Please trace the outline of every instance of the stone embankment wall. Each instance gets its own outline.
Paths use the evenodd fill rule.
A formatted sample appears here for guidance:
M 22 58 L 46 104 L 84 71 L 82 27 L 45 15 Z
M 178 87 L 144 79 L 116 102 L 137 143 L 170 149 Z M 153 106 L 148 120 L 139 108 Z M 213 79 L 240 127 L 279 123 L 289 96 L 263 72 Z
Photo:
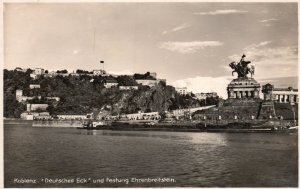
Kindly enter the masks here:
M 50 120 L 52 121 L 44 120 L 40 120 L 36 121 L 33 121 L 33 122 L 32 126 L 39 127 L 81 127 L 82 125 L 82 121 L 78 120 Z
M 7 126 L 11 125 L 26 126 L 32 126 L 33 121 L 31 120 L 25 120 L 13 118 L 9 119 L 4 119 L 4 125 Z

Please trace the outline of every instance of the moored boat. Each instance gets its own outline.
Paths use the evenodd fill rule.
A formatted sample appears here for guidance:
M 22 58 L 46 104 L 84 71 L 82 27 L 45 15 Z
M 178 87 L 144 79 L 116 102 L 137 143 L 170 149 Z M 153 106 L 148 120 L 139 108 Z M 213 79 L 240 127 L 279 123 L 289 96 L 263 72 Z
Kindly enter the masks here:
M 103 121 L 87 121 L 89 122 L 84 122 L 82 125 L 82 127 L 78 127 L 78 129 L 99 129 L 104 126 L 105 126 L 109 125 L 105 122 Z

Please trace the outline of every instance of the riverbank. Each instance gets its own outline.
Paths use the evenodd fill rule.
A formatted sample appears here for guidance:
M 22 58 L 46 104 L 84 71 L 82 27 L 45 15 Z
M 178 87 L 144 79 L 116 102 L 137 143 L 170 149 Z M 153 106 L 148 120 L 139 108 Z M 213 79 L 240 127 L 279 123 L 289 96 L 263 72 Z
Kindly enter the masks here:
M 288 130 L 290 121 L 285 120 L 261 121 L 257 120 L 254 122 L 233 122 L 225 124 L 221 122 L 216 123 L 212 122 L 186 121 L 169 122 L 154 122 L 144 121 L 140 122 L 136 121 L 122 121 L 106 122 L 105 121 L 106 125 L 95 128 L 88 128 L 94 130 L 113 130 L 140 131 L 163 131 L 186 132 L 236 132 L 240 133 L 261 132 L 297 132 L 297 130 Z M 8 119 L 4 119 L 4 126 L 16 125 L 21 126 L 44 127 L 67 128 L 67 127 L 74 128 L 82 128 L 82 121 L 78 120 L 34 120 Z
M 33 120 L 25 120 L 12 118 L 10 119 L 5 119 L 3 120 L 4 126 L 14 125 L 27 126 L 32 126 L 33 124 Z

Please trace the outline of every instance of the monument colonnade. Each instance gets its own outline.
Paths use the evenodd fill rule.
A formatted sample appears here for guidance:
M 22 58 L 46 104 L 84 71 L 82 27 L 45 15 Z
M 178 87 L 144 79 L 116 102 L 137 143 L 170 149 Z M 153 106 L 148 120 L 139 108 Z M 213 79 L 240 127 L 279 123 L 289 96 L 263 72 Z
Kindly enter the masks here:
M 273 100 L 275 101 L 283 103 L 298 103 L 299 99 L 298 97 L 298 93 L 293 91 L 274 91 L 272 92 Z

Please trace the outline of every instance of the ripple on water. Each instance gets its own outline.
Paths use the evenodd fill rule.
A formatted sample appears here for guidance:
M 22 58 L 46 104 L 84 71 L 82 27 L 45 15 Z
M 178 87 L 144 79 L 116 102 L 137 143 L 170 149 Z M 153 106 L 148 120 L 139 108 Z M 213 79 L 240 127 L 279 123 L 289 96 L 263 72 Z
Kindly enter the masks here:
M 297 186 L 298 178 L 298 136 L 293 135 L 252 133 L 202 133 L 168 132 L 138 131 L 104 131 L 98 130 L 90 131 L 71 128 L 60 128 L 4 127 L 4 161 L 5 187 L 25 187 L 13 183 L 12 179 L 16 177 L 25 177 L 29 175 L 36 178 L 51 177 L 61 178 L 79 176 L 97 178 L 101 177 L 138 178 L 149 178 L 165 177 L 174 178 L 178 182 L 164 185 L 152 183 L 145 184 L 117 185 L 123 187 L 147 186 L 158 187 L 174 186 L 189 187 L 231 187 L 249 187 L 253 186 L 268 187 L 288 187 Z M 25 185 L 27 187 L 46 187 L 42 184 L 38 186 Z M 100 186 L 91 184 L 82 187 Z M 68 184 L 64 187 L 73 187 Z M 58 187 L 62 185 L 52 185 Z M 113 185 L 104 185 L 110 187 Z

